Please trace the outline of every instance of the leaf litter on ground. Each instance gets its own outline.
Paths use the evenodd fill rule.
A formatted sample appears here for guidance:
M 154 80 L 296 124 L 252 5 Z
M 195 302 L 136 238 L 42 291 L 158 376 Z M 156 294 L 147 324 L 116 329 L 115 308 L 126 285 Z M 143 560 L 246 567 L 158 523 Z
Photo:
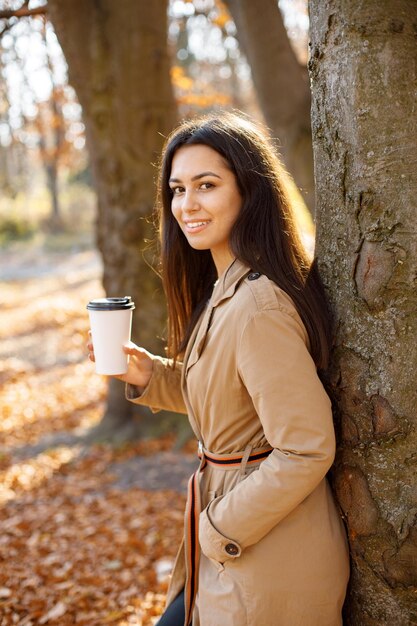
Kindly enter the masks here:
M 160 453 L 169 454 L 171 461 L 182 455 L 172 453 L 174 438 L 168 436 L 150 441 L 132 443 L 116 449 L 107 444 L 86 445 L 81 442 L 56 446 L 27 454 L 21 453 L 46 437 L 66 432 L 81 433 L 99 422 L 105 403 L 106 379 L 95 375 L 93 365 L 86 360 L 87 318 L 84 304 L 92 297 L 102 293 L 97 270 L 74 263 L 78 270 L 65 277 L 47 274 L 24 281 L 7 281 L 5 303 L 0 305 L 0 505 L 0 626 L 31 626 L 46 624 L 99 626 L 108 624 L 146 626 L 154 625 L 163 609 L 169 574 L 182 533 L 185 496 L 174 489 L 144 490 L 133 484 L 119 488 L 111 468 L 133 459 Z M 189 443 L 185 451 L 195 451 L 194 443 Z

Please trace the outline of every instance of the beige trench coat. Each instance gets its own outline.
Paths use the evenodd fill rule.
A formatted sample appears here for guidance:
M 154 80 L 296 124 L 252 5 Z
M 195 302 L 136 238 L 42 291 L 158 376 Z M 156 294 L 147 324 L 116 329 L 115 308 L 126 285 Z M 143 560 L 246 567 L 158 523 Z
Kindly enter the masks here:
M 249 444 L 255 449 L 271 445 L 273 452 L 255 467 L 228 468 L 207 466 L 200 476 L 201 512 L 199 519 L 200 556 L 198 593 L 193 614 L 193 626 L 336 626 L 342 624 L 341 613 L 349 572 L 348 552 L 344 528 L 325 477 L 334 459 L 335 441 L 330 401 L 317 375 L 314 363 L 309 353 L 307 333 L 291 299 L 269 279 L 253 273 L 236 259 L 217 282 L 210 300 L 192 335 L 183 361 L 173 370 L 166 359 L 156 357 L 152 379 L 142 395 L 132 386 L 127 386 L 127 397 L 132 401 L 150 406 L 153 410 L 164 409 L 187 413 L 192 427 L 207 451 L 217 454 L 243 452 Z M 168 596 L 169 604 L 184 587 L 187 575 L 183 543 L 178 553 Z M 232 556 L 226 548 L 232 542 L 236 548 Z

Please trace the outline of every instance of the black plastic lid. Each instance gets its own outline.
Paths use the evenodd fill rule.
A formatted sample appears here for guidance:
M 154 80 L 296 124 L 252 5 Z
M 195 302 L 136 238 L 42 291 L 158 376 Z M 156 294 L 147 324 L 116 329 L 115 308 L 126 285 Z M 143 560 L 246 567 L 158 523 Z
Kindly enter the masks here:
M 114 297 L 95 299 L 89 302 L 87 306 L 88 310 L 102 311 L 125 310 L 134 309 L 136 305 L 132 301 L 130 295 L 125 297 Z

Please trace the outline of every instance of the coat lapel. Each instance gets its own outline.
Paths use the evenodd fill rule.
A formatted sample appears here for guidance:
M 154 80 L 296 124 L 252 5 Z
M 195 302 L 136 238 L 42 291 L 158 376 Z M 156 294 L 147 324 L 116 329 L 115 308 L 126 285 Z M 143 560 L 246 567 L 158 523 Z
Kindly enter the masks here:
M 182 371 L 181 387 L 184 400 L 187 410 L 189 422 L 198 440 L 201 441 L 201 433 L 193 412 L 189 399 L 187 391 L 186 376 L 188 369 L 190 366 L 190 360 L 194 359 L 193 350 L 199 330 L 205 318 L 205 314 L 203 313 L 197 323 L 191 335 L 184 355 Z
M 198 361 L 202 352 L 213 313 L 213 306 L 209 303 L 206 308 L 204 313 L 202 314 L 201 321 L 198 325 L 198 328 L 192 344 L 191 349 L 188 355 L 187 361 L 184 360 L 185 371 L 187 375 L 189 369 Z
M 206 342 L 207 336 L 216 307 L 220 305 L 224 300 L 232 297 L 242 279 L 251 271 L 236 258 L 215 284 L 211 298 L 192 335 L 189 342 L 184 359 L 184 370 L 186 375 L 191 367 L 198 361 L 203 351 Z

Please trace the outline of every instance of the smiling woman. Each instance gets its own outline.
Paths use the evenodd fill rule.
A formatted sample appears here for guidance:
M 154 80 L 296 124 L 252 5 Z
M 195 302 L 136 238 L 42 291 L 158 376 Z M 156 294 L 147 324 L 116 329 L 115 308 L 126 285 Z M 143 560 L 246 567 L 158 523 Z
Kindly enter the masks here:
M 126 396 L 135 403 L 186 413 L 199 442 L 200 466 L 189 482 L 183 542 L 178 553 L 167 598 L 167 608 L 158 626 L 339 626 L 349 571 L 346 537 L 326 476 L 335 455 L 335 440 L 330 402 L 316 370 L 326 366 L 330 339 L 330 324 L 320 279 L 298 239 L 283 168 L 264 130 L 241 114 L 220 113 L 183 123 L 168 139 L 163 153 L 159 184 L 159 207 L 162 270 L 169 314 L 168 358 L 154 356 L 134 345 L 125 348 L 130 357 L 128 373 L 120 378 L 127 383 Z

